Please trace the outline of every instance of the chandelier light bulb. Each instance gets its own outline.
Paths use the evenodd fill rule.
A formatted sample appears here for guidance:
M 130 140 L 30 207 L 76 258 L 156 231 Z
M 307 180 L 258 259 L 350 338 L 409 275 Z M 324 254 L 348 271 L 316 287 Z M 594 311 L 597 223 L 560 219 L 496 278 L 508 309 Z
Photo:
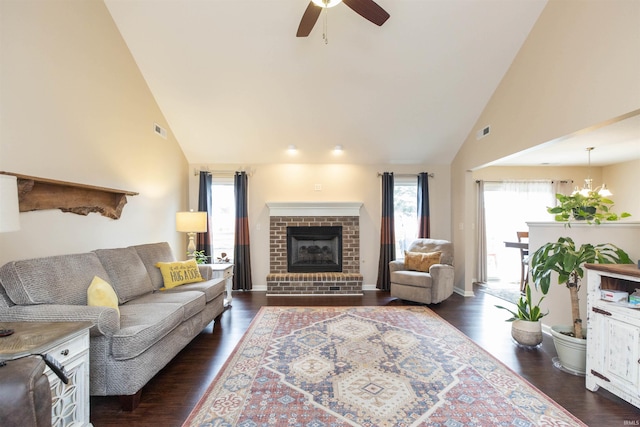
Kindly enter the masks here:
M 604 183 L 601 187 L 594 190 L 593 185 L 593 180 L 591 177 L 591 153 L 596 147 L 587 147 L 586 150 L 588 154 L 588 177 L 584 181 L 584 185 L 582 189 L 576 188 L 572 194 L 574 195 L 578 193 L 586 197 L 592 192 L 595 191 L 599 195 L 603 197 L 608 197 L 612 195 L 612 193 L 606 186 Z

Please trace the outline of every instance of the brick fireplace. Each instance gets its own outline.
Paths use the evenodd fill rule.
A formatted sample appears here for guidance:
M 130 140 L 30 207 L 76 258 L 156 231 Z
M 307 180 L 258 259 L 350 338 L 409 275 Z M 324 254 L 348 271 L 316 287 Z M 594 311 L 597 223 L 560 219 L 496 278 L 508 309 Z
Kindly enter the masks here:
M 267 295 L 345 295 L 362 294 L 362 277 L 360 273 L 359 238 L 359 211 L 362 203 L 342 202 L 285 202 L 281 203 L 267 203 L 270 211 L 270 272 L 267 276 Z M 341 228 L 341 251 L 342 271 L 293 272 L 288 268 L 287 231 L 293 227 L 309 227 L 310 231 L 318 227 Z

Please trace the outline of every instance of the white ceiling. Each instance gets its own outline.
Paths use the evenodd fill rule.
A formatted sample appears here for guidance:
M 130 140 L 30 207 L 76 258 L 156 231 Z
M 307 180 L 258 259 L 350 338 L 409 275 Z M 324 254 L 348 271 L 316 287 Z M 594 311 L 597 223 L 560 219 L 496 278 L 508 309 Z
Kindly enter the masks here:
M 575 133 L 533 148 L 493 162 L 492 166 L 571 166 L 586 165 L 589 160 L 589 154 L 586 148 L 592 148 L 590 156 L 591 164 L 595 166 L 604 166 L 633 160 L 640 159 L 640 110 L 624 118 Z
M 311 163 L 418 164 L 422 163 L 449 164 L 466 138 L 545 5 L 547 0 L 377 0 L 391 16 L 382 28 L 370 23 L 342 3 L 328 11 L 328 45 L 322 40 L 322 16 L 308 38 L 294 37 L 309 0 L 104 0 L 190 164 L 232 163 L 245 164 L 294 162 Z M 339 143 L 346 150 L 340 158 L 331 155 L 330 150 Z M 285 151 L 291 143 L 299 148 L 298 156 L 288 156 Z

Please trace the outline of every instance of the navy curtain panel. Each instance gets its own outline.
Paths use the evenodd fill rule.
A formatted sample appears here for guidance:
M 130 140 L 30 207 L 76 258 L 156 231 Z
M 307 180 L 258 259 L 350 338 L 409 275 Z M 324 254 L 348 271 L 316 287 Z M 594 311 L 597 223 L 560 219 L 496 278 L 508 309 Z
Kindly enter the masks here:
M 430 209 L 429 202 L 428 173 L 423 172 L 418 174 L 417 198 L 418 216 L 418 238 L 430 238 Z
M 234 178 L 235 205 L 236 211 L 235 235 L 234 248 L 234 264 L 233 289 L 238 290 L 251 290 L 252 286 L 250 252 L 250 245 L 247 202 L 248 194 L 248 178 L 246 172 L 236 172 Z
M 211 220 L 212 216 L 212 175 L 208 172 L 201 171 L 199 177 L 199 188 L 198 211 L 201 212 L 207 212 L 207 232 L 197 234 L 196 247 L 196 251 L 204 251 L 204 253 L 208 258 L 209 262 L 212 262 L 213 251 L 212 226 Z
M 389 263 L 395 259 L 395 242 L 394 219 L 394 180 L 393 173 L 384 172 L 382 176 L 382 209 L 381 228 L 380 251 L 378 274 L 376 288 L 387 291 L 390 290 L 390 272 Z

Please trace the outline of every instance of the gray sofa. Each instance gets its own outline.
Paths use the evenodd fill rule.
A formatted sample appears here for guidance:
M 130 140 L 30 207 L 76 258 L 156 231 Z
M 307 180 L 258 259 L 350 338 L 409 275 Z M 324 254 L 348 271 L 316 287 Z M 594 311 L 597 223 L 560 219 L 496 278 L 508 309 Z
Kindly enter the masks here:
M 143 386 L 203 329 L 224 311 L 224 279 L 212 279 L 211 269 L 204 266 L 199 268 L 205 281 L 186 284 L 162 291 L 163 279 L 156 262 L 175 262 L 170 246 L 165 242 L 112 249 L 101 249 L 86 253 L 55 256 L 9 262 L 0 268 L 0 321 L 88 321 L 93 323 L 90 332 L 90 395 L 120 395 L 123 409 L 133 410 L 137 405 Z M 120 314 L 114 308 L 87 306 L 87 289 L 95 275 L 110 283 L 117 295 Z
M 395 260 L 390 262 L 390 295 L 397 298 L 426 304 L 439 303 L 451 296 L 453 292 L 454 286 L 453 246 L 449 241 L 423 238 L 415 240 L 406 251 L 417 253 L 427 253 L 440 252 L 440 262 L 432 266 L 425 272 L 406 269 L 404 260 Z

